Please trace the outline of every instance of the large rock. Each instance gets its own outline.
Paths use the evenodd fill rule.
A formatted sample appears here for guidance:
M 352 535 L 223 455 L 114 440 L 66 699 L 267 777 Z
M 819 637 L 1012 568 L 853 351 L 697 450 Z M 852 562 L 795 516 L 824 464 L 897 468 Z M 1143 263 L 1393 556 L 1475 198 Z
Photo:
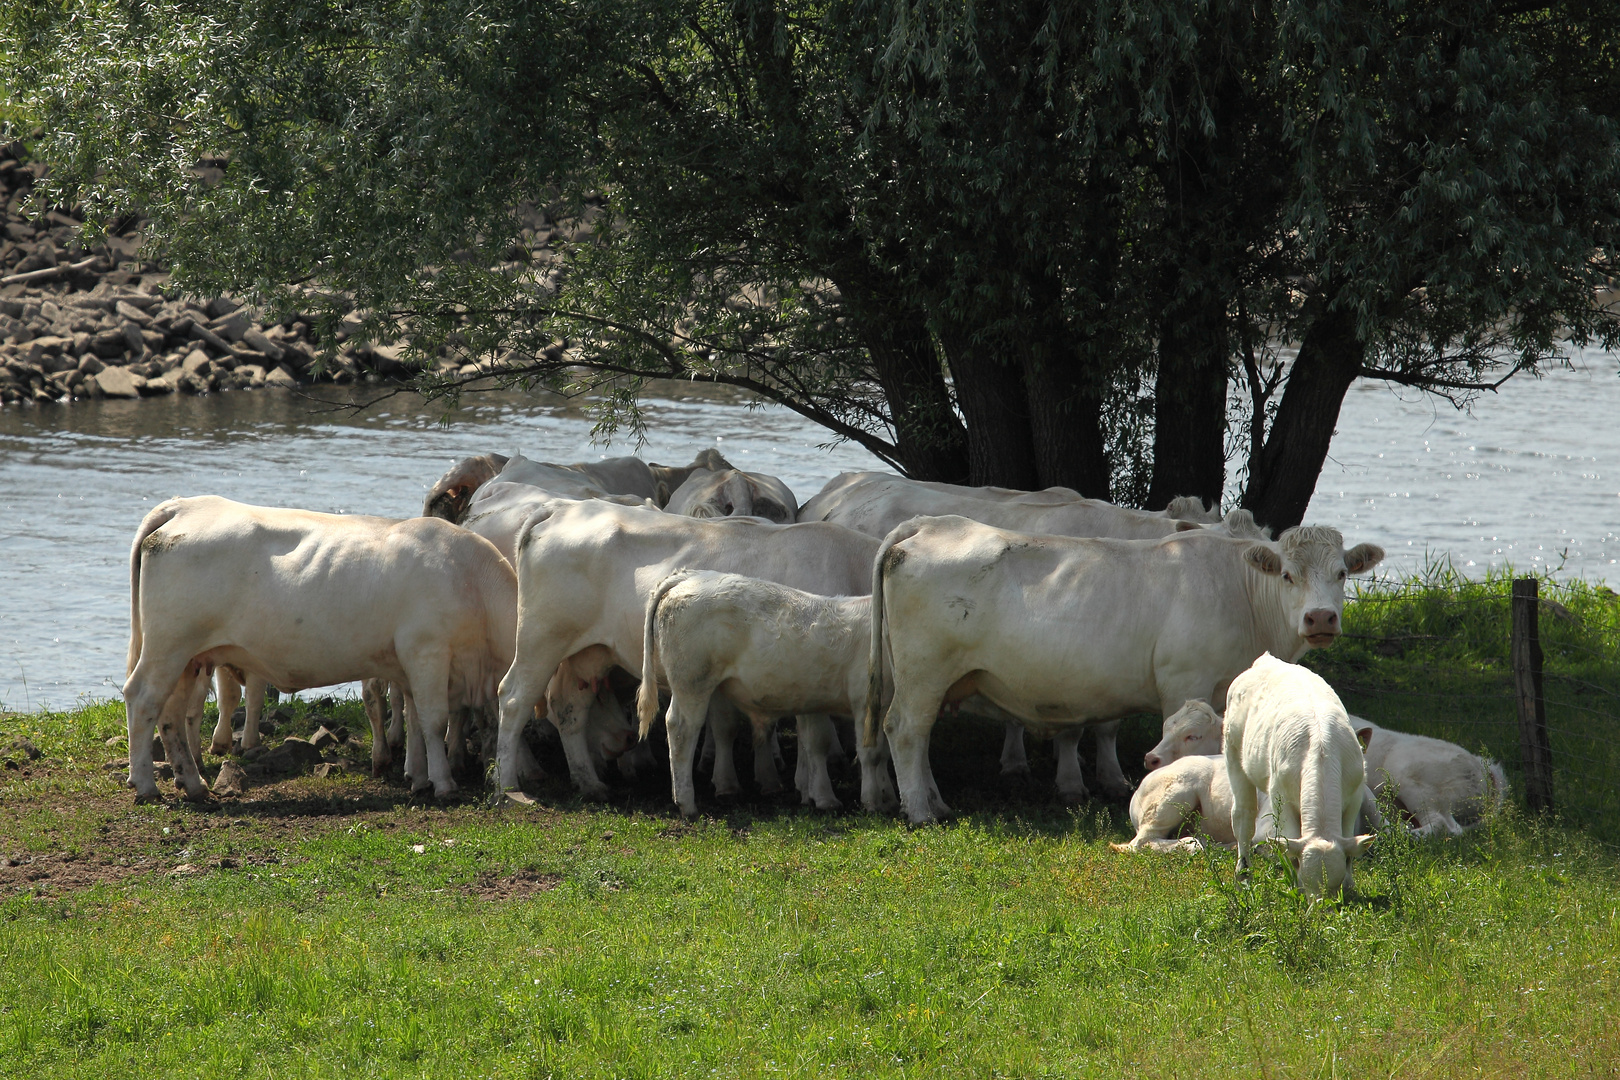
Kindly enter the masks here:
M 211 788 L 216 795 L 232 795 L 239 796 L 245 793 L 248 787 L 248 778 L 246 770 L 235 761 L 227 760 L 221 767 Z
M 241 336 L 241 341 L 253 349 L 266 355 L 273 361 L 279 362 L 283 359 L 285 352 L 282 346 L 273 341 L 257 328 L 250 326 Z
M 122 329 L 110 329 L 97 332 L 91 337 L 90 346 L 95 355 L 103 359 L 110 359 L 122 357 L 129 346 Z
M 288 370 L 285 365 L 274 368 L 265 375 L 265 385 L 271 387 L 294 388 L 298 385 L 298 381 Z
M 103 396 L 114 398 L 135 398 L 140 396 L 140 390 L 145 384 L 145 380 L 131 373 L 127 368 L 109 367 L 96 374 L 87 376 L 87 382 L 93 381 Z
M 219 336 L 229 341 L 241 341 L 253 325 L 248 313 L 244 310 L 239 310 L 227 316 L 214 320 L 210 328 Z

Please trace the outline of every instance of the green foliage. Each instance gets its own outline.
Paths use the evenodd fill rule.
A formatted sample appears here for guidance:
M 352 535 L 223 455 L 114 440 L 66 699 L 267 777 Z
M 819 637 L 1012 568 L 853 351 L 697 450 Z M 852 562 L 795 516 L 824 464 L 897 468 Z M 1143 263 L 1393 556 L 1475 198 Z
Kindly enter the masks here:
M 439 352 L 506 358 L 524 385 L 607 388 L 602 424 L 638 423 L 634 395 L 649 375 L 729 381 L 782 401 L 912 473 L 951 479 L 1000 473 L 1021 483 L 1081 483 L 1094 455 L 1119 496 L 1140 497 L 1153 429 L 1141 399 L 1183 352 L 1235 372 L 1274 335 L 1298 341 L 1330 316 L 1344 319 L 1378 376 L 1458 394 L 1489 372 L 1554 356 L 1559 336 L 1611 341 L 1616 324 L 1589 301 L 1608 277 L 1620 196 L 1613 19 L 1584 0 L 1502 10 L 1491 2 L 1216 5 L 1170 0 L 964 4 L 956 0 L 581 0 L 563 5 L 491 0 L 81 0 L 49 5 L 12 0 L 0 6 L 0 79 L 45 131 L 53 198 L 84 201 L 98 220 L 135 208 L 153 215 L 152 240 L 188 288 L 246 290 L 289 308 L 364 308 L 373 336 L 409 335 L 424 366 Z M 576 221 L 565 271 L 533 260 L 513 207 L 533 199 Z M 455 394 L 454 378 L 423 376 L 430 392 Z M 1255 383 L 1260 430 L 1275 402 Z M 225 165 L 217 183 L 198 172 L 202 160 Z

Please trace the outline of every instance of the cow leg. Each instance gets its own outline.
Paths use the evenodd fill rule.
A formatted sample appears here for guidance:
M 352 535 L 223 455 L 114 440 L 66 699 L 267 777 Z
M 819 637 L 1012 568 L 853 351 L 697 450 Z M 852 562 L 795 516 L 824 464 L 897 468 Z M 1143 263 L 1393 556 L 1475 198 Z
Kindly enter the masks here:
M 261 677 L 248 672 L 244 681 L 245 707 L 245 719 L 243 732 L 242 747 L 243 751 L 260 745 L 260 723 L 268 683 Z
M 542 620 L 520 618 L 515 658 L 502 679 L 498 690 L 499 712 L 497 743 L 497 771 L 499 791 L 511 791 L 519 786 L 519 744 L 529 719 L 547 706 L 547 689 L 565 656 L 561 654 L 561 647 L 545 631 Z M 573 771 L 573 754 L 569 753 L 571 771 Z
M 385 733 L 384 711 L 386 695 L 385 682 L 377 679 L 368 679 L 362 683 L 362 699 L 372 735 L 371 754 L 372 776 L 377 777 L 384 776 L 392 762 L 392 752 Z
M 699 749 L 696 763 L 697 769 L 713 769 L 716 751 L 716 742 L 712 727 L 705 722 L 699 737 Z
M 737 717 L 735 708 L 727 702 L 711 697 L 707 710 L 708 728 L 714 751 L 712 780 L 716 796 L 736 795 L 742 789 L 735 769 L 734 750 Z
M 160 713 L 159 728 L 165 751 L 174 773 L 174 783 L 189 801 L 204 801 L 210 797 L 210 792 L 200 773 L 191 743 L 195 727 L 191 719 L 192 707 L 198 698 L 206 695 L 206 677 L 199 662 L 194 661 L 188 665 Z
M 233 749 L 233 738 L 232 717 L 241 697 L 241 684 L 227 667 L 221 666 L 216 669 L 216 689 L 218 709 L 218 719 L 212 736 L 210 750 L 217 755 L 229 755 Z
M 559 670 L 547 698 L 548 715 L 558 732 L 568 763 L 571 777 L 584 798 L 590 800 L 606 800 L 610 794 L 610 789 L 597 772 L 595 757 L 589 736 L 590 713 L 597 697 L 589 685 L 581 689 L 572 675 Z
M 1124 775 L 1117 756 L 1117 733 L 1122 721 L 1118 719 L 1093 725 L 1096 745 L 1096 771 L 1098 783 L 1105 795 L 1115 799 L 1128 799 L 1134 789 L 1132 785 Z M 1076 728 L 1076 739 L 1079 732 Z
M 152 752 L 154 736 L 162 714 L 187 670 L 189 659 L 185 657 L 158 660 L 149 647 L 143 652 L 125 683 L 123 693 L 126 703 L 126 721 L 130 755 L 127 783 L 135 792 L 137 802 L 161 801 L 161 796 L 155 782 Z
M 909 685 L 902 684 L 897 687 L 884 723 L 893 757 L 902 808 L 911 822 L 922 825 L 950 812 L 938 795 L 928 760 L 928 752 L 931 730 L 943 700 L 945 687 L 924 685 L 920 680 Z
M 1025 730 L 1022 725 L 1008 720 L 1004 725 L 1004 742 L 1000 759 L 1002 776 L 1029 775 L 1030 769 L 1025 746 Z M 1060 760 L 1059 768 L 1061 773 L 1062 765 Z
M 426 741 L 412 695 L 406 694 L 404 698 L 402 710 L 405 730 L 405 748 L 404 775 L 409 781 L 413 793 L 424 790 L 433 784 L 426 768 Z
M 1246 875 L 1249 871 L 1258 807 L 1258 791 L 1245 775 L 1230 768 L 1232 759 L 1228 757 L 1227 762 L 1233 800 L 1232 813 L 1232 826 L 1237 846 L 1237 871 L 1240 876 Z
M 1083 776 L 1078 751 L 1081 729 L 1077 726 L 1059 730 L 1052 738 L 1056 760 L 1056 787 L 1061 799 L 1066 802 L 1077 803 L 1086 800 L 1089 794 Z
M 427 649 L 417 654 L 404 664 L 415 705 L 417 724 L 421 733 L 427 774 L 433 786 L 436 798 L 448 799 L 457 790 L 446 751 L 446 736 L 450 719 L 449 699 L 450 659 L 448 653 L 437 649 Z
M 673 798 L 685 818 L 694 818 L 698 814 L 693 774 L 698 740 L 710 711 L 710 696 L 701 693 L 687 694 L 684 687 L 672 685 L 671 700 L 666 715 L 666 735 L 668 743 Z
M 768 747 L 775 772 L 778 773 L 785 768 L 785 758 L 780 744 L 779 731 L 778 725 L 774 721 L 768 729 Z M 777 791 L 781 788 L 779 776 L 777 782 Z
M 774 794 L 784 790 L 778 769 L 779 749 L 773 746 L 776 742 L 776 718 L 754 717 L 750 716 L 753 738 L 755 782 L 762 794 Z
M 199 775 L 203 764 L 201 730 L 208 693 L 211 688 L 211 668 L 203 664 L 187 693 L 185 720 L 183 728 L 187 752 Z
M 399 750 L 405 743 L 405 693 L 402 685 L 390 682 L 386 684 L 388 700 L 390 708 L 390 719 L 387 736 L 388 745 L 391 750 Z
M 864 809 L 874 813 L 891 813 L 899 808 L 899 800 L 890 766 L 890 750 L 886 736 L 881 730 L 878 734 L 877 745 L 872 747 L 857 744 L 857 756 L 861 777 L 861 799 Z
M 835 810 L 841 807 L 841 802 L 834 794 L 827 765 L 829 755 L 837 744 L 837 733 L 830 717 L 824 714 L 807 714 L 796 717 L 798 741 L 798 760 L 796 783 L 804 804 L 813 805 L 820 810 Z
M 465 709 L 456 709 L 451 712 L 448 721 L 446 737 L 447 760 L 452 773 L 460 772 L 465 763 Z

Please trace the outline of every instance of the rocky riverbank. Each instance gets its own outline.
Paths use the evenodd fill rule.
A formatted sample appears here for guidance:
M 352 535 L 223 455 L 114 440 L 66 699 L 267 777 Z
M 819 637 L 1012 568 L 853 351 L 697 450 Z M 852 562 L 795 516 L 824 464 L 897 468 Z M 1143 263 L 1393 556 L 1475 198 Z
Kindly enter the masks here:
M 20 145 L 0 146 L 0 198 L 5 204 L 0 232 L 0 404 L 61 403 L 88 398 L 130 398 L 295 386 L 318 382 L 344 383 L 406 377 L 402 346 L 375 346 L 348 340 L 361 329 L 362 315 L 353 312 L 338 324 L 333 337 L 334 353 L 321 365 L 315 361 L 329 343 L 321 340 L 313 314 L 266 321 L 233 297 L 188 298 L 169 288 L 168 274 L 158 265 L 140 260 L 141 221 L 130 219 L 86 249 L 81 239 L 82 219 L 72 208 L 53 207 L 42 217 L 26 217 L 21 210 L 44 166 L 22 159 Z M 547 243 L 554 234 L 542 213 L 531 209 L 526 234 L 537 260 L 555 261 Z M 445 373 L 488 373 L 447 356 L 438 363 Z

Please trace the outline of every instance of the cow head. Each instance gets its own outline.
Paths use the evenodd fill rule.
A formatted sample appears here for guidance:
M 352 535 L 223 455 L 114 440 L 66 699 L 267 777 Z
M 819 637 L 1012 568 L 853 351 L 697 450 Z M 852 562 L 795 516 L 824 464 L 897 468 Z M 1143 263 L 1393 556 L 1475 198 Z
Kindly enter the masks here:
M 1336 895 L 1343 891 L 1353 891 L 1353 881 L 1350 863 L 1364 854 L 1375 838 L 1372 833 L 1350 837 L 1331 838 L 1317 837 L 1306 839 L 1282 838 L 1276 841 L 1295 868 L 1297 884 L 1302 892 L 1313 898 Z
M 682 467 L 666 466 L 650 462 L 648 467 L 654 478 L 656 491 L 655 500 L 659 508 L 666 508 L 673 495 L 695 472 L 702 471 L 719 472 L 733 467 L 715 448 L 706 448 L 698 453 L 690 465 Z
M 452 467 L 432 488 L 425 499 L 422 517 L 438 517 L 459 524 L 475 491 L 482 485 L 500 473 L 509 459 L 499 454 L 485 454 L 464 459 Z
M 1203 699 L 1190 699 L 1179 709 L 1163 721 L 1162 741 L 1144 756 L 1144 767 L 1151 772 L 1183 757 L 1218 754 L 1222 751 L 1223 718 Z
M 737 516 L 755 516 L 780 524 L 793 523 L 796 517 L 797 504 L 791 492 L 780 480 L 764 474 L 750 473 L 728 468 L 717 472 L 697 469 L 670 498 L 665 508 L 672 513 L 701 518 L 713 518 Z
M 1282 610 L 1290 630 L 1312 647 L 1331 645 L 1339 633 L 1344 597 L 1344 585 L 1348 574 L 1369 571 L 1385 557 L 1383 549 L 1371 544 L 1359 544 L 1346 552 L 1341 534 L 1335 529 L 1318 526 L 1299 526 L 1286 530 L 1274 544 L 1255 543 L 1244 550 L 1244 558 L 1250 567 L 1280 584 Z

